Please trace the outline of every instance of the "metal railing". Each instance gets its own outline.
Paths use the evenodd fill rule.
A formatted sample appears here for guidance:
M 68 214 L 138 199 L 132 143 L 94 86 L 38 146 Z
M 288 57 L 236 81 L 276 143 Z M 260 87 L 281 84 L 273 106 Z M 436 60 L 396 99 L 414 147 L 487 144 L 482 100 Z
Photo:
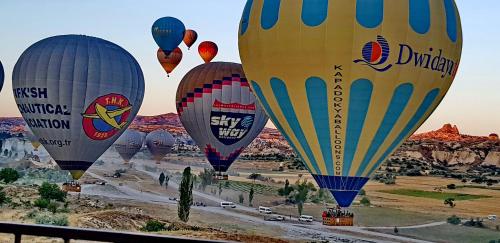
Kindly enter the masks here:
M 0 233 L 9 234 L 13 234 L 15 237 L 15 243 L 21 243 L 22 237 L 23 235 L 28 236 L 34 236 L 56 238 L 63 239 L 65 243 L 69 243 L 72 240 L 81 240 L 103 242 L 132 243 L 146 242 L 149 243 L 182 242 L 214 242 L 216 241 L 200 240 L 177 237 L 157 235 L 138 233 L 134 233 L 88 229 L 45 225 L 25 224 L 5 222 L 0 222 Z

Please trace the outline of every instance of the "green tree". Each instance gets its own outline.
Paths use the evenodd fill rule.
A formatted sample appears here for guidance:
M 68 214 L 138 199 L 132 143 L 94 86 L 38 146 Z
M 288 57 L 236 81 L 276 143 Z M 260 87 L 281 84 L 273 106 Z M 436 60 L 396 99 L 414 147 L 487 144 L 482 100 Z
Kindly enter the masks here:
M 363 196 L 367 195 L 366 194 L 366 191 L 363 189 L 361 189 L 358 193 L 358 195 Z
M 181 221 L 186 222 L 189 220 L 190 208 L 193 203 L 192 189 L 193 187 L 193 181 L 190 167 L 186 167 L 183 173 L 182 180 L 179 188 L 180 198 L 178 205 L 178 216 Z
M 151 232 L 155 232 L 162 231 L 166 230 L 165 223 L 162 223 L 156 220 L 151 220 L 147 221 L 145 226 L 141 228 L 141 231 Z
M 59 187 L 58 185 L 49 183 L 48 182 L 44 182 L 40 187 L 38 190 L 40 195 L 43 199 L 60 201 L 62 202 L 65 201 L 67 195 L 66 192 L 62 191 Z
M 200 189 L 204 191 L 205 191 L 206 187 L 213 184 L 214 180 L 215 172 L 213 169 L 207 169 L 205 168 L 203 172 L 200 172 L 199 177 L 201 181 L 200 184 Z
M 278 194 L 281 196 L 288 197 L 290 194 L 294 189 L 295 188 L 291 187 L 288 179 L 286 179 L 285 182 L 285 184 L 283 188 L 278 189 Z
M 253 206 L 252 203 L 254 196 L 254 190 L 253 186 L 252 186 L 249 193 L 249 206 L 251 207 Z
M 244 203 L 244 198 L 243 194 L 240 194 L 239 197 L 239 203 L 242 204 Z
M 457 205 L 454 203 L 455 199 L 453 198 L 448 198 L 444 200 L 444 204 L 447 205 L 448 205 L 452 208 L 453 208 Z
M 255 173 L 253 173 L 249 175 L 248 178 L 253 180 L 254 184 L 256 182 L 254 181 L 261 177 L 261 174 Z
M 170 178 L 167 174 L 165 177 L 164 185 L 165 183 L 165 188 L 168 189 L 169 182 Z
M 3 181 L 8 184 L 14 182 L 18 180 L 20 176 L 18 172 L 14 169 L 10 168 L 2 168 L 4 169 L 0 170 L 0 181 Z
M 360 200 L 360 204 L 364 206 L 369 206 L 371 205 L 371 201 L 366 196 L 364 197 Z
M 452 216 L 448 218 L 447 217 L 447 221 L 449 224 L 458 225 L 461 223 L 461 219 L 455 215 Z
M 163 186 L 163 184 L 165 180 L 165 175 L 162 171 L 161 174 L 159 176 L 159 182 L 160 186 Z
M 302 215 L 303 210 L 303 206 L 307 199 L 308 199 L 308 195 L 310 191 L 315 191 L 317 190 L 313 184 L 305 179 L 301 181 L 299 179 L 294 186 L 295 193 L 292 195 L 293 199 L 293 200 L 297 206 L 299 214 L 300 215 Z
M 219 192 L 219 197 L 220 197 L 223 190 L 222 185 L 222 184 L 220 181 L 218 186 Z

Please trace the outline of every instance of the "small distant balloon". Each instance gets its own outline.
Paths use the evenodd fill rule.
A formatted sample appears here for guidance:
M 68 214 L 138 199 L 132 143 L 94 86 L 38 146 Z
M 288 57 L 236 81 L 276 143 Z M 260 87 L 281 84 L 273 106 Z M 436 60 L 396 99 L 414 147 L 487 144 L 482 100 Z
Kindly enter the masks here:
M 161 47 L 157 52 L 157 56 L 158 60 L 164 69 L 167 73 L 168 77 L 178 65 L 181 61 L 183 56 L 181 49 L 177 47 L 167 56 L 164 51 L 162 51 Z
M 209 63 L 210 62 L 214 59 L 218 52 L 218 46 L 213 42 L 209 41 L 205 41 L 199 44 L 198 50 L 200 55 L 205 62 L 205 63 Z
M 4 79 L 4 71 L 2 63 L 0 61 L 0 91 L 2 90 Z
M 170 153 L 175 142 L 174 137 L 170 133 L 165 130 L 156 130 L 146 135 L 146 145 L 148 149 L 152 155 L 157 164 L 160 164 L 160 162 L 166 154 Z
M 192 45 L 197 41 L 198 35 L 196 31 L 189 29 L 185 31 L 184 42 L 188 48 L 188 51 Z
M 62 170 L 69 170 L 75 180 L 79 179 L 92 164 L 114 143 L 127 128 L 138 112 L 144 96 L 144 80 L 142 71 L 138 63 L 130 53 L 114 43 L 98 38 L 80 35 L 65 35 L 47 38 L 32 45 L 21 55 L 14 68 L 12 82 L 15 100 L 24 119 L 35 135 Z
M 124 160 L 125 164 L 128 164 L 135 155 L 139 152 L 143 145 L 143 137 L 141 133 L 137 131 L 129 129 L 127 129 L 120 137 L 115 143 L 115 148 L 123 160 Z
M 155 41 L 162 50 L 168 55 L 176 48 L 177 48 L 184 38 L 186 29 L 183 23 L 179 20 L 175 18 L 171 17 L 164 17 L 155 21 L 152 27 L 152 34 Z

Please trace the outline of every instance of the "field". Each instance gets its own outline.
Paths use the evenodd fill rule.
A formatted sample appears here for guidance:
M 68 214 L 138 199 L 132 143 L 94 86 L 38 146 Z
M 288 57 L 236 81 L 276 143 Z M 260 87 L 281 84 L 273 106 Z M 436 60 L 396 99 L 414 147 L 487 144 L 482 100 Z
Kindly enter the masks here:
M 276 194 L 278 188 L 271 186 L 257 183 L 255 184 L 247 182 L 237 181 L 227 181 L 225 182 L 220 182 L 223 184 L 223 188 L 238 191 L 245 192 L 249 193 L 252 187 L 254 188 L 254 193 L 261 194 Z
M 456 193 L 430 191 L 428 191 L 409 189 L 397 189 L 393 190 L 388 190 L 380 191 L 380 192 L 392 194 L 409 196 L 416 197 L 432 198 L 433 199 L 444 200 L 449 198 L 453 198 L 457 201 L 466 200 L 472 200 L 482 198 L 490 198 L 490 196 L 480 195 L 476 195 Z
M 458 226 L 446 224 L 444 225 L 433 227 L 410 229 L 399 229 L 398 235 L 412 237 L 419 239 L 437 242 L 451 242 L 470 243 L 489 242 L 494 239 L 496 243 L 500 238 L 500 232 L 487 229 L 474 228 L 461 226 Z M 393 234 L 394 233 L 392 229 L 388 230 L 377 230 L 377 231 L 385 233 Z
M 456 215 L 463 218 L 478 217 L 483 218 L 490 214 L 500 215 L 500 207 L 498 206 L 500 201 L 500 195 L 499 186 L 484 188 L 468 187 L 476 185 L 470 184 L 465 184 L 465 188 L 459 180 L 453 179 L 434 177 L 404 177 L 402 176 L 397 178 L 395 185 L 386 185 L 382 183 L 371 181 L 365 186 L 366 193 L 372 204 L 380 207 L 398 209 L 408 212 L 415 212 L 423 214 L 428 214 L 439 215 L 446 218 L 452 215 Z M 443 204 L 444 199 L 438 200 L 429 196 L 430 194 L 426 193 L 427 197 L 419 197 L 417 198 L 413 195 L 405 195 L 400 193 L 394 194 L 385 192 L 387 191 L 404 190 L 434 192 L 436 188 L 443 188 L 441 196 L 448 194 L 457 194 L 470 195 L 468 199 L 477 198 L 472 200 L 466 200 L 456 201 L 456 206 L 451 208 Z M 453 190 L 446 189 L 447 184 L 456 184 L 457 188 Z

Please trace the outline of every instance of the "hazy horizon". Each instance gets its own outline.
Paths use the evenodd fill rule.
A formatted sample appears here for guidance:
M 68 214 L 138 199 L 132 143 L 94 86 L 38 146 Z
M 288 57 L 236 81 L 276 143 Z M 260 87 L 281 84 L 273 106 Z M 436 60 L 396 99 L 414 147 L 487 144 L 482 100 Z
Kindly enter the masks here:
M 129 51 L 139 62 L 145 75 L 146 89 L 144 101 L 139 114 L 148 116 L 175 112 L 175 95 L 178 84 L 186 72 L 203 62 L 197 52 L 197 46 L 201 41 L 208 40 L 216 42 L 219 46 L 219 54 L 213 61 L 240 62 L 238 51 L 237 32 L 240 17 L 245 1 L 224 0 L 212 1 L 193 0 L 188 4 L 174 0 L 138 2 L 129 0 L 70 2 L 60 0 L 38 3 L 8 0 L 2 2 L 0 13 L 0 26 L 4 33 L 0 50 L 0 59 L 4 66 L 6 74 L 5 84 L 0 95 L 0 117 L 20 117 L 11 90 L 11 74 L 16 61 L 25 49 L 41 39 L 55 35 L 72 34 L 81 34 L 99 37 L 114 42 Z M 500 133 L 500 114 L 490 110 L 500 103 L 500 96 L 496 93 L 500 86 L 495 81 L 500 72 L 495 66 L 498 50 L 496 46 L 500 39 L 500 30 L 494 26 L 494 21 L 489 22 L 492 26 L 484 25 L 484 16 L 495 16 L 500 2 L 491 0 L 480 2 L 483 4 L 462 0 L 456 0 L 461 14 L 464 36 L 464 44 L 462 60 L 457 77 L 445 99 L 425 124 L 417 132 L 436 130 L 446 123 L 456 124 L 463 133 L 477 135 L 486 135 L 493 132 Z M 150 29 L 153 22 L 162 16 L 174 16 L 183 21 L 187 28 L 196 30 L 199 35 L 198 41 L 189 52 L 183 44 L 184 59 L 169 79 L 158 63 L 156 57 L 157 46 L 151 36 Z M 219 18 L 217 13 L 223 14 L 224 18 Z M 22 17 L 17 13 L 25 13 Z

